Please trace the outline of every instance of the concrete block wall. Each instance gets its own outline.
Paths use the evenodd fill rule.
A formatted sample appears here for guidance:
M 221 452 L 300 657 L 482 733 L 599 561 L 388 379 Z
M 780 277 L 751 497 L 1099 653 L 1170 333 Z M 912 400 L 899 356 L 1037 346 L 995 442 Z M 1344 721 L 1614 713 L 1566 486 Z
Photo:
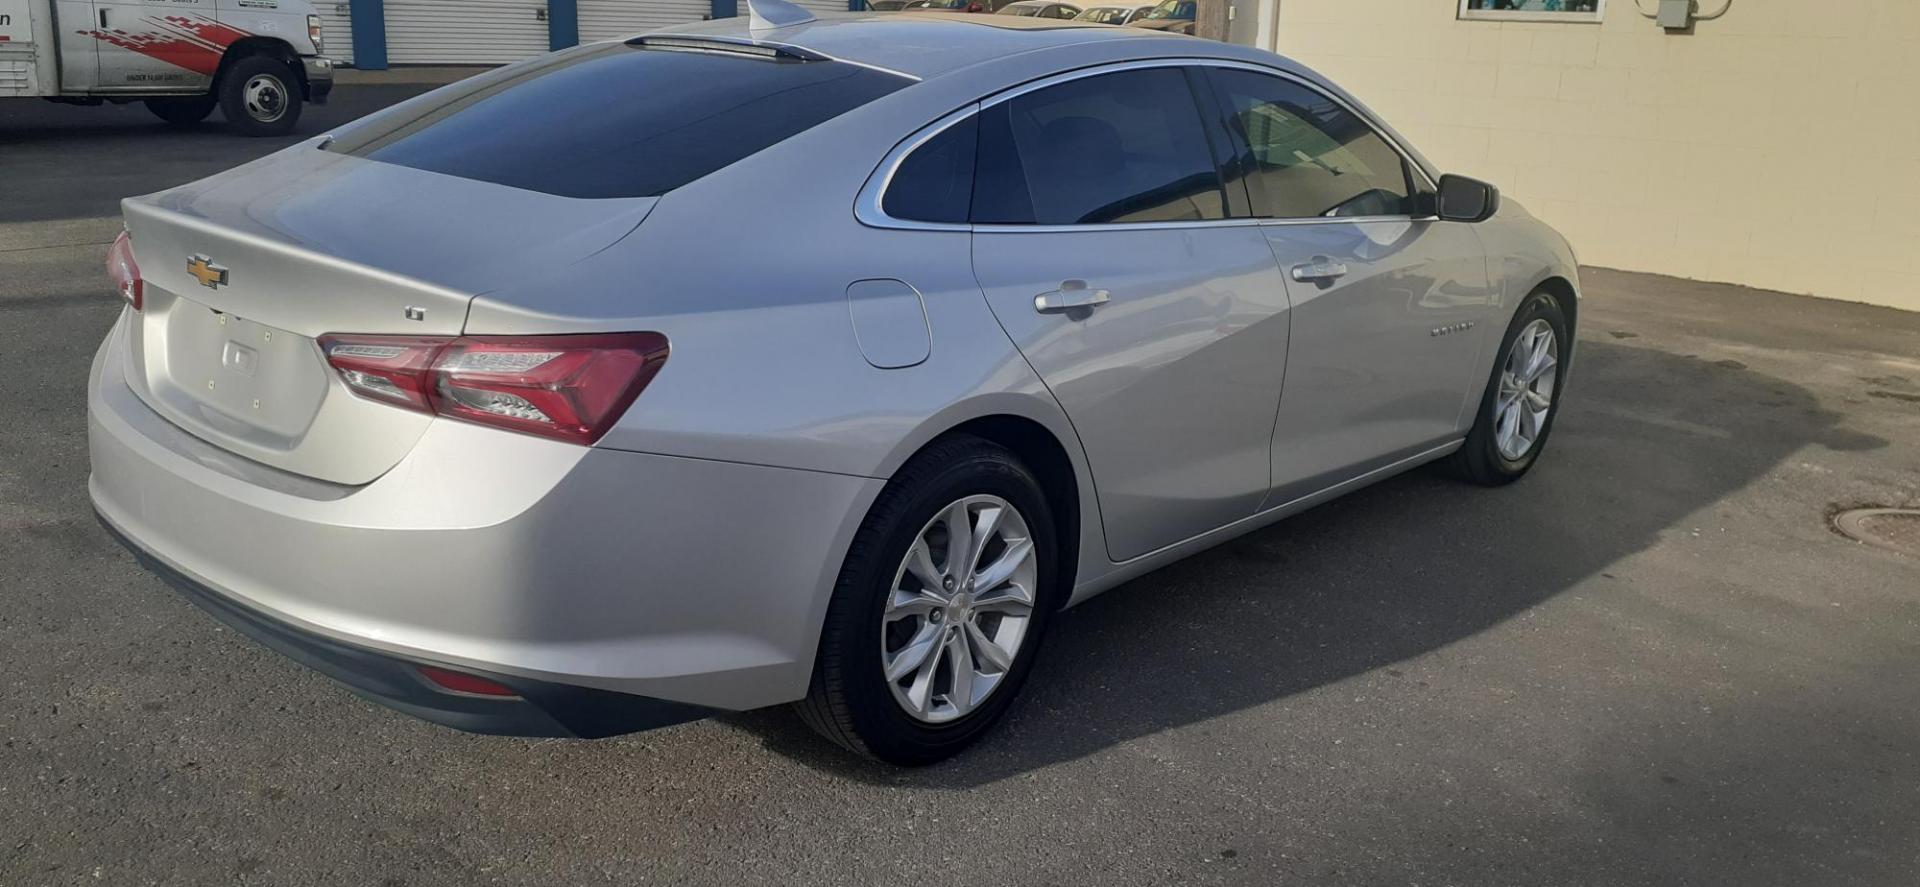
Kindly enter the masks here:
M 1920 0 L 1734 0 L 1725 17 L 1697 23 L 1690 33 L 1667 33 L 1637 11 L 1634 0 L 1609 0 L 1601 24 L 1459 21 L 1456 0 L 1281 0 L 1265 10 L 1279 51 L 1314 67 L 1347 87 L 1397 126 L 1440 167 L 1492 181 L 1567 234 L 1586 263 L 1920 310 Z M 1700 0 L 1704 12 L 1716 10 L 1722 0 Z

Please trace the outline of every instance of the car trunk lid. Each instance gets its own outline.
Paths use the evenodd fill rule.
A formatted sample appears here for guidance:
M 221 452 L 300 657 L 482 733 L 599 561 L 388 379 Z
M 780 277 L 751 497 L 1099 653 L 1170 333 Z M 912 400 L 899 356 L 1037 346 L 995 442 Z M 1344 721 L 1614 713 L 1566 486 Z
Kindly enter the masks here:
M 432 419 L 354 396 L 336 378 L 315 340 L 326 333 L 452 336 L 460 333 L 472 297 L 502 286 L 525 283 L 594 254 L 632 231 L 652 209 L 654 198 L 592 200 L 562 197 L 309 149 L 293 149 L 202 182 L 123 203 L 135 255 L 145 281 L 146 303 L 130 341 L 129 382 L 143 401 L 192 434 L 257 462 L 337 483 L 360 484 L 374 480 L 404 457 Z

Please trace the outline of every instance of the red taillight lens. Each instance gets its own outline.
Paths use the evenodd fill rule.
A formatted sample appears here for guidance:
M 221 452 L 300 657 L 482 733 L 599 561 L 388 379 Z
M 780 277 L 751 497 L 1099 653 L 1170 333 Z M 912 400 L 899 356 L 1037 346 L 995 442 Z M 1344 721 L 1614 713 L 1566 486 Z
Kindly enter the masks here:
M 416 670 L 426 679 L 440 688 L 458 693 L 506 698 L 519 696 L 518 692 L 499 683 L 480 677 L 437 667 L 421 665 Z
M 359 395 L 432 414 L 584 444 L 592 444 L 616 421 L 663 364 L 668 352 L 667 339 L 656 332 L 518 337 L 485 336 L 450 338 L 339 335 L 321 337 L 321 347 L 350 390 Z
M 123 230 L 112 244 L 106 260 L 107 270 L 116 290 L 135 311 L 143 309 L 143 296 L 144 284 L 134 257 L 129 233 Z

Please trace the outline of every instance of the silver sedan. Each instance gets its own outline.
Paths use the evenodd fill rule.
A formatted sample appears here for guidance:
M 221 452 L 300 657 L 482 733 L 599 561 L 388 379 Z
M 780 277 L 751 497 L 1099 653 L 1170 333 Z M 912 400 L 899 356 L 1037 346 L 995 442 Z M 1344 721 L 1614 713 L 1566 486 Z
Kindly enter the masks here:
M 788 702 L 832 741 L 887 762 L 918 765 L 954 755 L 1000 719 L 1031 671 L 1053 614 L 1138 575 L 1425 462 L 1488 486 L 1524 476 L 1545 447 L 1573 353 L 1579 279 L 1566 241 L 1487 184 L 1442 173 L 1350 95 L 1304 67 L 1267 53 L 1162 33 L 1019 18 L 903 13 L 812 18 L 777 0 L 756 0 L 754 14 L 563 51 L 450 86 L 210 179 L 129 201 L 109 269 L 126 307 L 94 361 L 89 400 L 93 500 L 103 521 L 148 565 L 222 620 L 377 701 L 463 730 L 594 737 Z

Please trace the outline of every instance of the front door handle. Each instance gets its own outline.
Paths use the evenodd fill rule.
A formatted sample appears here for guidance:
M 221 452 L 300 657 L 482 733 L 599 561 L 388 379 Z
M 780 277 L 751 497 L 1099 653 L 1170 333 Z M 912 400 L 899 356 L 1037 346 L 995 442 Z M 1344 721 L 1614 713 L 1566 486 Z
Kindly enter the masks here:
M 1308 263 L 1294 266 L 1291 270 L 1291 277 L 1298 282 L 1330 282 L 1348 275 L 1348 265 L 1323 256 L 1316 256 Z
M 1034 298 L 1035 310 L 1041 313 L 1060 313 L 1080 309 L 1091 309 L 1107 303 L 1111 297 L 1109 291 L 1104 289 L 1090 289 L 1084 280 L 1068 280 L 1063 282 L 1059 290 L 1041 294 Z

